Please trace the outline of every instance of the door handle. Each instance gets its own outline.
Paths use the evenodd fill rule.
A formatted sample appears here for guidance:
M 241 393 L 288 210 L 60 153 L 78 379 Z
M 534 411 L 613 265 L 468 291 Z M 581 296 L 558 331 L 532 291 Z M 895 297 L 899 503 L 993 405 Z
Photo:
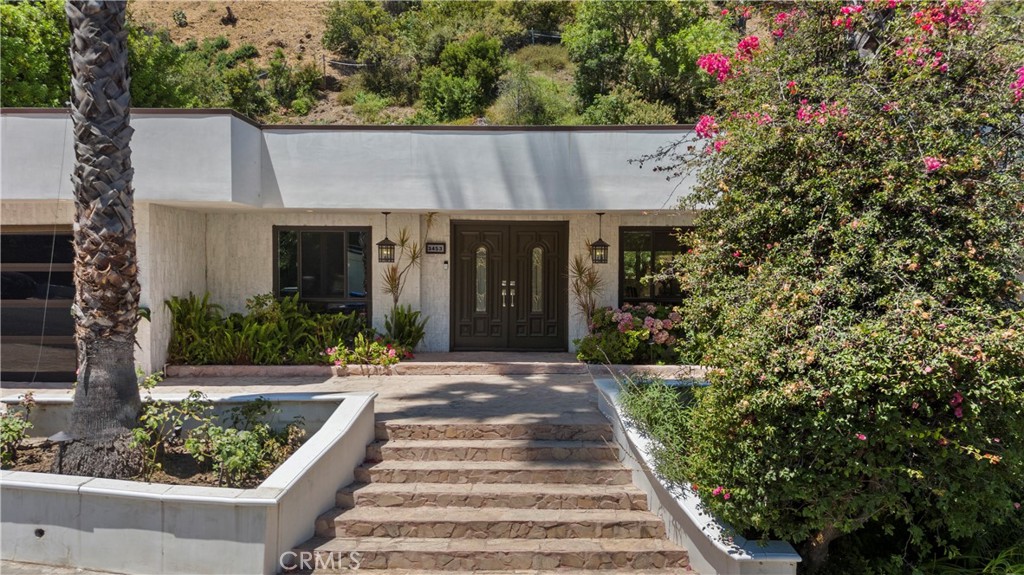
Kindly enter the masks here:
M 509 284 L 511 288 L 510 293 L 511 304 L 510 307 L 514 308 L 515 306 L 516 288 L 515 290 L 516 281 L 510 281 Z
M 507 307 L 506 302 L 506 297 L 507 293 L 506 289 L 507 281 L 502 279 L 501 284 L 501 294 L 502 308 Z

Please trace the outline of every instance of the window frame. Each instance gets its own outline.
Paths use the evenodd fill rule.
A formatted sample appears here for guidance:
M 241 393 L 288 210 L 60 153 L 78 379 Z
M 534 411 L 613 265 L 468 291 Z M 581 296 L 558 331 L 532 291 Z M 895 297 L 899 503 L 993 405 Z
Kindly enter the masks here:
M 626 247 L 625 234 L 632 232 L 646 232 L 650 234 L 650 249 L 649 253 L 652 265 L 652 270 L 656 259 L 656 252 L 665 250 L 658 250 L 659 245 L 657 234 L 665 233 L 669 234 L 669 240 L 676 241 L 670 236 L 691 231 L 693 226 L 620 226 L 618 236 L 619 243 L 618 248 L 618 298 L 617 303 L 620 307 L 627 301 L 632 304 L 639 303 L 650 303 L 676 305 L 682 302 L 683 294 L 657 297 L 653 296 L 626 297 L 625 256 Z M 676 253 L 684 253 L 687 247 L 676 244 Z
M 296 273 L 299 280 L 299 301 L 304 303 L 323 304 L 341 304 L 364 303 L 366 318 L 372 317 L 373 291 L 372 226 L 313 226 L 291 225 L 275 225 L 272 229 L 272 244 L 273 256 L 272 260 L 273 292 L 275 298 L 281 299 L 280 272 L 280 232 L 296 232 L 298 236 L 296 247 Z M 366 294 L 365 298 L 343 297 L 302 297 L 301 287 L 302 269 L 302 236 L 303 232 L 323 232 L 340 233 L 343 237 L 343 266 L 346 270 L 345 281 L 345 293 L 351 293 L 349 283 L 350 277 L 347 272 L 349 247 L 348 234 L 353 232 L 366 234 L 368 245 L 364 246 L 364 256 L 366 260 Z

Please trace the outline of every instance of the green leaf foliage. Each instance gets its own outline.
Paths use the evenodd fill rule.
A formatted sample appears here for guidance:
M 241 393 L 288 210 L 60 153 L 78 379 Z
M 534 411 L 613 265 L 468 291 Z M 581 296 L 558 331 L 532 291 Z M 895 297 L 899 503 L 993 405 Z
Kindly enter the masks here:
M 1024 62 L 1020 20 L 996 19 L 994 9 L 974 2 L 871 4 L 855 7 L 838 2 L 800 2 L 764 15 L 778 41 L 747 52 L 731 49 L 705 65 L 722 81 L 715 90 L 716 106 L 698 125 L 698 139 L 677 143 L 659 156 L 674 174 L 699 168 L 699 184 L 685 206 L 710 208 L 699 215 L 691 251 L 675 263 L 686 298 L 684 305 L 706 364 L 716 366 L 680 432 L 689 438 L 685 460 L 709 507 L 748 535 L 787 539 L 799 545 L 809 572 L 823 567 L 830 547 L 882 532 L 848 572 L 911 572 L 938 555 L 957 556 L 980 544 L 1007 545 L 1024 531 L 1019 505 L 1024 489 L 1024 319 L 1021 278 L 1024 262 L 1022 103 L 1011 88 Z
M 2 81 L 3 105 L 13 107 L 60 107 L 69 99 L 70 87 L 70 69 L 68 59 L 70 34 L 62 0 L 47 0 L 43 2 L 0 2 L 0 77 Z

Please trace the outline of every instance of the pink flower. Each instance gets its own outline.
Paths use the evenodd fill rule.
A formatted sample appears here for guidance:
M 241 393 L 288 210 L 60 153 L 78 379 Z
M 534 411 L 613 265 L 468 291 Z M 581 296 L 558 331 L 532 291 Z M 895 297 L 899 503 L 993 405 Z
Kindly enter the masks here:
M 794 95 L 798 93 L 798 86 L 796 82 L 792 80 L 786 83 L 786 87 L 791 95 Z
M 1024 99 L 1024 66 L 1023 66 L 1016 70 L 1017 78 L 1010 86 L 1014 94 L 1014 104 Z
M 696 124 L 694 129 L 698 136 L 702 138 L 712 138 L 719 130 L 719 128 L 714 117 L 707 115 L 702 115 Z
M 715 152 L 721 152 L 724 147 L 726 144 L 726 140 L 716 140 L 713 145 L 713 148 Z
M 701 56 L 697 61 L 698 67 L 721 82 L 725 81 L 729 77 L 731 70 L 731 63 L 729 58 L 720 53 L 714 53 Z
M 926 366 L 923 370 L 925 374 L 930 374 L 933 370 L 934 369 L 930 366 Z
M 736 53 L 736 58 L 742 60 L 747 60 L 752 58 L 754 52 L 759 49 L 759 38 L 756 36 L 749 36 L 744 38 L 738 43 Z
M 926 173 L 931 173 L 937 171 L 945 165 L 944 162 L 937 158 L 929 156 L 923 157 L 923 161 Z
M 339 359 L 340 360 L 335 360 L 334 363 L 335 366 L 340 366 L 342 365 L 342 361 Z
M 1014 502 L 1013 505 L 1015 510 L 1020 510 L 1021 508 L 1021 503 L 1019 502 Z
M 949 402 L 951 406 L 958 406 L 963 403 L 963 397 L 961 393 L 957 391 L 953 395 L 952 399 Z
M 668 319 L 664 319 L 666 320 L 662 320 L 662 327 L 667 330 L 673 328 L 673 322 Z
M 960 420 L 963 416 L 963 411 L 962 407 L 956 407 L 954 411 L 954 415 Z
M 718 486 L 714 488 L 712 492 L 713 496 L 717 496 L 721 494 L 723 492 L 723 488 L 722 486 Z
M 858 433 L 857 435 L 856 433 L 856 438 L 861 441 L 866 441 L 867 437 L 866 435 L 862 433 Z
M 725 500 L 729 500 L 731 497 L 731 493 L 726 492 L 725 494 L 724 492 L 723 499 Z

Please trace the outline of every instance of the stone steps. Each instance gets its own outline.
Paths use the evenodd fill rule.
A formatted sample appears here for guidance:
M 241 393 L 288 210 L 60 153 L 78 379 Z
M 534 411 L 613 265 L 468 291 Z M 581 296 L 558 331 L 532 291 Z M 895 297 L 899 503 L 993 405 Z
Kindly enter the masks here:
M 548 440 L 610 441 L 612 437 L 611 425 L 606 422 L 597 421 L 593 423 L 565 424 L 522 423 L 475 423 L 429 424 L 402 422 L 377 422 L 375 428 L 377 440 L 427 440 L 450 439 L 523 439 Z
M 463 484 L 474 483 L 493 484 L 516 483 L 626 485 L 631 484 L 631 472 L 615 461 L 487 461 L 483 462 L 445 461 L 385 461 L 379 463 L 363 465 L 355 469 L 355 480 L 362 483 L 446 483 Z
M 350 485 L 339 492 L 336 499 L 337 506 L 345 508 L 362 507 L 403 507 L 407 508 L 426 507 L 432 508 L 449 507 L 536 509 L 611 509 L 644 511 L 648 509 L 645 494 L 631 485 L 517 484 L 376 483 Z
M 626 571 L 689 572 L 686 550 L 666 540 L 664 522 L 648 510 L 645 494 L 632 485 L 632 473 L 617 460 L 618 450 L 611 442 L 611 428 L 603 418 L 586 416 L 574 424 L 505 423 L 415 423 L 406 421 L 376 424 L 377 441 L 366 448 L 367 461 L 355 470 L 356 483 L 337 492 L 336 506 L 316 519 L 314 538 L 295 550 L 297 562 L 311 573 L 347 572 L 356 567 L 370 571 L 425 575 L 432 570 L 439 572 L 551 573 L 566 574 L 574 570 L 580 575 Z
M 556 440 L 472 439 L 467 440 L 453 439 L 435 440 L 391 440 L 372 444 L 367 447 L 367 460 L 372 462 L 397 460 L 408 461 L 581 461 L 617 461 L 617 449 L 608 443 L 599 441 Z
M 316 534 L 323 537 L 462 538 L 490 539 L 617 538 L 641 539 L 665 537 L 664 523 L 653 513 L 642 511 L 596 510 L 493 509 L 477 509 L 465 507 L 451 507 L 440 511 L 435 508 L 391 508 L 384 515 L 379 508 L 359 507 L 352 509 L 336 508 L 318 518 L 316 525 Z
M 355 567 L 354 560 L 358 561 L 360 569 L 413 569 L 417 571 L 433 569 L 447 571 L 592 569 L 611 570 L 665 568 L 685 569 L 687 565 L 687 551 L 663 539 L 486 539 L 335 537 L 313 539 L 295 550 L 297 560 L 301 559 L 304 551 L 312 554 L 308 564 L 317 566 L 316 573 L 343 572 Z

